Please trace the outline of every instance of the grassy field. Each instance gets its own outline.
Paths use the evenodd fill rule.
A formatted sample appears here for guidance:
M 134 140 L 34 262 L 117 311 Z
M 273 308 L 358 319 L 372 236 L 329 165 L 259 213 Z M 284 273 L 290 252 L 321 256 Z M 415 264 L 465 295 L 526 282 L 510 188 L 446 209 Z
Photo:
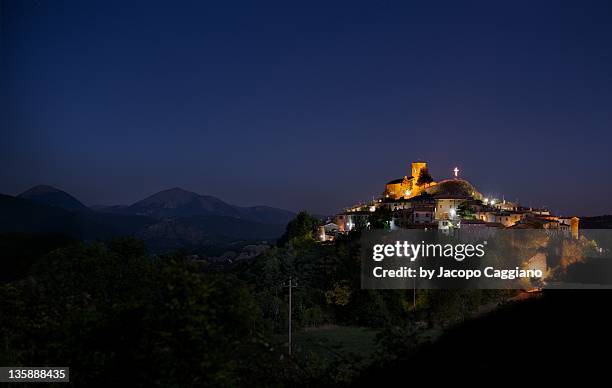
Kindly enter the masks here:
M 313 328 L 298 332 L 293 333 L 293 350 L 297 353 L 314 353 L 325 358 L 330 358 L 343 357 L 350 354 L 355 354 L 367 359 L 376 351 L 376 336 L 378 332 L 375 330 L 359 327 L 340 326 L 330 325 L 317 328 Z

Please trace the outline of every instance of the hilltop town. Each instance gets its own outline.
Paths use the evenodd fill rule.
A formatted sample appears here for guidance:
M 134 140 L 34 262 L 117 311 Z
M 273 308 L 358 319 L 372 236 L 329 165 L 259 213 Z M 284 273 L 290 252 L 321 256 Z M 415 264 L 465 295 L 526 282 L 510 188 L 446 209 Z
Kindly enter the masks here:
M 388 219 L 384 225 L 391 230 L 416 228 L 445 230 L 460 229 L 503 228 L 522 229 L 556 229 L 578 234 L 579 222 L 578 217 L 563 217 L 552 214 L 548 209 L 523 206 L 519 203 L 486 196 L 481 193 L 469 181 L 459 178 L 459 168 L 453 168 L 453 177 L 436 182 L 429 172 L 426 161 L 416 161 L 411 164 L 410 175 L 387 182 L 381 196 L 368 203 L 358 204 L 347 208 L 328 220 L 319 230 L 319 240 L 324 241 L 333 240 L 337 235 L 360 229 L 367 229 L 374 214 L 384 213 Z

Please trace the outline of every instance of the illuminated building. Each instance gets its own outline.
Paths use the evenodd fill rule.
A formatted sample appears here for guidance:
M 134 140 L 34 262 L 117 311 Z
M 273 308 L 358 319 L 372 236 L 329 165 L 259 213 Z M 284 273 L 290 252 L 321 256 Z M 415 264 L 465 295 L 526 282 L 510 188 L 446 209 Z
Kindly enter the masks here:
M 423 172 L 428 174 L 427 163 L 422 161 L 418 161 L 412 163 L 410 176 L 405 176 L 401 178 L 393 180 L 387 183 L 383 195 L 386 198 L 393 199 L 410 198 L 419 195 L 427 188 L 437 184 L 434 182 L 423 184 L 418 183 L 420 177 Z

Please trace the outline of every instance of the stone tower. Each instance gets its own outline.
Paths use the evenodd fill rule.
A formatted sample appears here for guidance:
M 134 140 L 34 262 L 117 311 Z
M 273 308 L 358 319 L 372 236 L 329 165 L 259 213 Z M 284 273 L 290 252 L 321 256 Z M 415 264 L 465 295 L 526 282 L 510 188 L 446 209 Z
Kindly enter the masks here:
M 427 163 L 422 161 L 412 162 L 412 168 L 411 173 L 412 177 L 416 180 L 414 182 L 416 183 L 420 175 L 421 170 L 426 168 L 427 167 Z

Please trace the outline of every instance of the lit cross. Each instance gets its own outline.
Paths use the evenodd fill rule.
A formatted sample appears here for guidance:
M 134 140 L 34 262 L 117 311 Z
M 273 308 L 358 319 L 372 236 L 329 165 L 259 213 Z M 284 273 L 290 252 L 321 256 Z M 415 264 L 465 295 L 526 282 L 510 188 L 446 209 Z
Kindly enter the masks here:
M 458 167 L 455 167 L 453 171 L 455 176 L 456 179 L 458 177 L 458 173 L 459 171 Z

